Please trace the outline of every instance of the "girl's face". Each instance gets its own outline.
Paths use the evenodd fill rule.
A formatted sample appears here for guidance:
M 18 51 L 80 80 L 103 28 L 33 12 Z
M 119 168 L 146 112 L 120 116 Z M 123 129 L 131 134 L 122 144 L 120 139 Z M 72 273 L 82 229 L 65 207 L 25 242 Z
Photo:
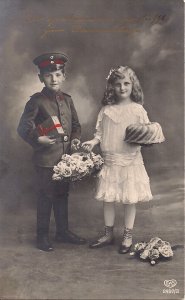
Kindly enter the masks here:
M 115 94 L 118 98 L 119 100 L 123 100 L 123 101 L 127 100 L 131 100 L 130 97 L 130 96 L 132 92 L 132 83 L 128 75 L 126 74 L 125 73 L 125 78 L 121 79 L 116 79 L 114 83 L 114 90 Z
M 43 82 L 48 89 L 54 92 L 61 90 L 62 85 L 64 80 L 65 80 L 64 76 L 61 70 L 57 70 L 57 71 L 50 72 L 46 72 L 41 75 L 40 73 L 39 75 L 40 81 Z

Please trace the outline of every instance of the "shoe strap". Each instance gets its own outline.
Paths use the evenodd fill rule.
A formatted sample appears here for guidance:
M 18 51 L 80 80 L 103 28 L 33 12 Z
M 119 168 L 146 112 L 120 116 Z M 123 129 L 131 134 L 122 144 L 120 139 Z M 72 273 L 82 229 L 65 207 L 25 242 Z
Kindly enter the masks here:
M 107 240 L 108 239 L 112 239 L 113 237 L 113 226 L 105 226 L 104 229 L 104 233 L 100 233 L 100 237 L 98 239 L 99 242 L 103 242 Z
M 105 226 L 105 227 L 104 231 L 106 236 L 108 235 L 108 236 L 113 234 L 113 226 Z
M 126 226 L 124 230 L 123 237 L 125 239 L 132 239 L 132 229 L 126 228 Z

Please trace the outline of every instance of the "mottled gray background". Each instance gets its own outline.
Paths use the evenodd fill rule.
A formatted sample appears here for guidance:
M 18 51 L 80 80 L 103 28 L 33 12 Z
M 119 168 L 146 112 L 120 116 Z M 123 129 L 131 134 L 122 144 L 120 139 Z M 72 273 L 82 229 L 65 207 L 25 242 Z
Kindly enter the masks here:
M 173 295 L 163 294 L 164 280 L 176 279 L 180 294 L 173 297 L 183 296 L 184 273 L 183 266 L 183 249 L 176 250 L 172 262 L 162 263 L 152 269 L 148 263 L 144 264 L 127 256 L 121 257 L 117 253 L 116 246 L 94 252 L 86 247 L 80 247 L 69 245 L 54 245 L 55 251 L 51 254 L 40 252 L 35 247 L 36 199 L 36 189 L 35 174 L 31 159 L 33 149 L 18 137 L 16 130 L 19 120 L 25 105 L 31 95 L 41 90 L 42 86 L 37 77 L 37 69 L 32 63 L 33 58 L 45 52 L 60 51 L 66 53 L 70 58 L 67 68 L 67 79 L 64 86 L 64 91 L 72 95 L 81 121 L 83 133 L 82 140 L 92 138 L 97 115 L 100 108 L 108 73 L 111 67 L 122 65 L 128 65 L 136 71 L 142 85 L 145 97 L 145 107 L 151 121 L 160 122 L 166 138 L 165 143 L 144 149 L 143 152 L 146 168 L 151 179 L 151 185 L 154 201 L 145 205 L 138 205 L 134 234 L 134 242 L 150 238 L 157 235 L 175 245 L 182 247 L 184 235 L 183 228 L 183 162 L 184 128 L 183 116 L 184 112 L 184 86 L 183 37 L 184 29 L 183 0 L 12 0 L 0 0 L 0 87 L 1 91 L 0 110 L 1 129 L 0 140 L 0 233 L 1 253 L 0 298 L 9 299 L 153 299 L 170 299 Z M 71 186 L 69 208 L 70 229 L 91 240 L 103 226 L 102 205 L 94 200 L 95 180 L 92 178 Z M 117 245 L 121 235 L 123 216 L 122 207 L 118 205 L 115 233 Z M 51 239 L 54 235 L 54 223 L 52 218 L 51 227 Z
M 1 108 L 0 112 L 1 126 L 0 144 L 1 148 L 1 187 L 5 197 L 4 204 L 16 205 L 19 198 L 23 193 L 32 190 L 32 165 L 31 161 L 32 149 L 18 137 L 16 130 L 19 119 L 26 103 L 32 94 L 41 90 L 42 86 L 37 77 L 37 68 L 31 63 L 34 57 L 44 52 L 61 51 L 67 54 L 70 58 L 67 68 L 68 77 L 63 90 L 71 94 L 75 103 L 83 129 L 83 140 L 92 137 L 97 115 L 110 68 L 120 65 L 128 65 L 135 70 L 141 82 L 145 97 L 145 108 L 148 112 L 150 120 L 159 122 L 162 126 L 166 139 L 165 143 L 143 150 L 145 161 L 149 175 L 160 174 L 167 166 L 175 169 L 178 176 L 182 176 L 183 152 L 183 14 L 183 1 L 177 0 L 162 0 L 158 1 L 150 0 L 54 0 L 18 1 L 0 0 L 0 44 L 1 42 L 0 57 L 1 70 L 0 75 L 1 97 Z

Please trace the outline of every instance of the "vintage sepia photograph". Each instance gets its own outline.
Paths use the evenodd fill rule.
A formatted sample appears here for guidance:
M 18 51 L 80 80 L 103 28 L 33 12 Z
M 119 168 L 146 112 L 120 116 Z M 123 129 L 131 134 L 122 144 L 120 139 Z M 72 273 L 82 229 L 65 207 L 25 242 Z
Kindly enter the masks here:
M 61 300 L 65 299 L 84 300 L 133 300 L 184 299 L 184 16 L 184 0 L 0 0 L 0 71 L 1 104 L 0 115 L 1 123 L 0 146 L 0 188 L 1 192 L 0 211 L 0 300 Z

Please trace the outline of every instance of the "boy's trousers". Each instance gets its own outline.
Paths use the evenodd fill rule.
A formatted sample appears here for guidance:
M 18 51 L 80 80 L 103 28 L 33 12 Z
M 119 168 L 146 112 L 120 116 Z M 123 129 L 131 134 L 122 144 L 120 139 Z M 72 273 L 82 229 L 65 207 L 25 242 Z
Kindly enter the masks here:
M 68 229 L 68 201 L 69 183 L 61 181 L 52 181 L 53 168 L 43 167 L 36 167 L 37 175 L 38 179 L 37 180 L 39 188 L 39 193 L 37 203 L 37 236 L 49 235 L 49 228 L 51 212 L 53 207 L 56 226 L 56 234 L 61 235 Z

